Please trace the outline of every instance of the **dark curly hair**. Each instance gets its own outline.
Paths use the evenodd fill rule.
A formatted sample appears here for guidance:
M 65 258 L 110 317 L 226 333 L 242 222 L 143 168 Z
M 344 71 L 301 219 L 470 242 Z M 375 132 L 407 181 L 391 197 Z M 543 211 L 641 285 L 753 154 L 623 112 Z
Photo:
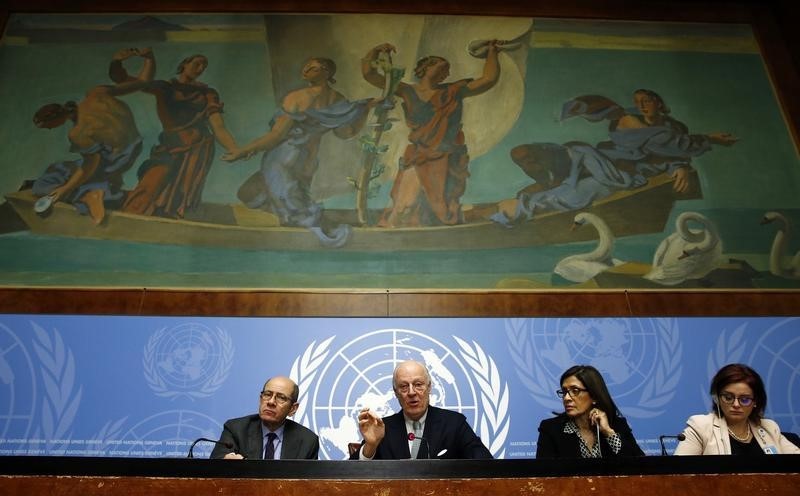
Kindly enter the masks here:
M 68 101 L 63 104 L 53 103 L 44 105 L 37 110 L 33 117 L 33 121 L 36 126 L 60 118 L 71 115 L 77 111 L 77 104 L 73 101 Z
M 414 72 L 415 77 L 419 78 L 423 77 L 427 68 L 440 61 L 449 62 L 445 58 L 438 56 L 427 56 L 422 58 L 418 60 L 415 67 Z
M 179 64 L 177 68 L 176 74 L 181 74 L 185 66 L 192 61 L 197 58 L 203 58 L 205 67 L 209 66 L 208 65 L 208 59 L 205 55 L 199 54 L 195 54 L 190 56 L 189 56 L 182 60 Z
M 724 366 L 718 371 L 712 379 L 710 387 L 710 393 L 715 403 L 717 402 L 719 393 L 728 385 L 736 383 L 743 383 L 748 385 L 752 389 L 755 405 L 748 418 L 755 423 L 759 423 L 764 414 L 767 404 L 767 396 L 764 384 L 759 374 L 753 369 L 747 365 L 738 363 L 733 363 Z M 718 414 L 716 408 L 714 413 Z
M 337 66 L 333 60 L 329 58 L 319 57 L 310 57 L 306 63 L 314 61 L 320 64 L 327 73 L 328 71 L 328 77 L 327 81 L 332 84 L 336 83 L 334 76 L 337 70 Z
M 640 88 L 634 91 L 633 95 L 640 94 L 644 94 L 652 98 L 658 102 L 659 106 L 659 110 L 664 114 L 670 114 L 671 110 L 667 105 L 664 100 L 659 94 L 652 90 Z

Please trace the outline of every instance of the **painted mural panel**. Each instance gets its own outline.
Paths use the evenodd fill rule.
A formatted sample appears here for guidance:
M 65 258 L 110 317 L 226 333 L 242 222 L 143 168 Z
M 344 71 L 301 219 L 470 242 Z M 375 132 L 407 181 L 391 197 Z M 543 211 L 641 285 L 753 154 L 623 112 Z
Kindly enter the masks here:
M 541 288 L 796 288 L 800 265 L 789 229 L 797 219 L 800 162 L 749 25 L 731 25 L 423 15 L 15 14 L 10 17 L 0 48 L 1 163 L 0 182 L 6 201 L 0 210 L 0 283 L 8 286 L 314 288 L 536 289 Z

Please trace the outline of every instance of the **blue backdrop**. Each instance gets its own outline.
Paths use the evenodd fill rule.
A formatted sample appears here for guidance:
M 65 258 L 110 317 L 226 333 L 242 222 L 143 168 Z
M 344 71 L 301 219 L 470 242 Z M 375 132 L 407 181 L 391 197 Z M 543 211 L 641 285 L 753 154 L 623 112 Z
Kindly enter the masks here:
M 291 375 L 300 386 L 300 407 L 294 418 L 320 434 L 322 459 L 344 459 L 347 442 L 360 440 L 355 418 L 357 409 L 367 405 L 386 415 L 399 409 L 391 389 L 391 373 L 396 362 L 410 358 L 426 361 L 433 376 L 432 404 L 462 411 L 496 458 L 532 458 L 535 454 L 538 423 L 562 407 L 554 392 L 561 372 L 574 363 L 592 364 L 602 371 L 619 406 L 631 424 L 642 448 L 651 455 L 659 453 L 658 435 L 680 433 L 688 415 L 709 411 L 708 383 L 717 368 L 729 362 L 747 362 L 762 374 L 769 396 L 767 415 L 787 430 L 800 431 L 800 318 L 509 318 L 410 318 L 231 318 L 2 315 L 0 319 L 0 455 L 36 455 L 184 457 L 193 438 L 217 438 L 226 419 L 256 412 L 259 392 L 265 380 L 272 375 Z M 195 456 L 208 456 L 211 446 L 197 445 Z

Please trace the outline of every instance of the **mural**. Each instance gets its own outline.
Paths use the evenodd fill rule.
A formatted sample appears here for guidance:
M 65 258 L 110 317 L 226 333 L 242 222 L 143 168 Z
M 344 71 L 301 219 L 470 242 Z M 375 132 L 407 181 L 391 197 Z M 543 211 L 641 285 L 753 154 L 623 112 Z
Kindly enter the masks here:
M 431 404 L 462 412 L 496 458 L 535 458 L 539 422 L 564 408 L 556 394 L 561 374 L 573 364 L 591 364 L 601 372 L 617 405 L 627 419 L 641 448 L 649 455 L 661 454 L 659 436 L 675 436 L 684 428 L 687 417 L 710 411 L 709 384 L 716 371 L 727 363 L 747 363 L 760 373 L 769 396 L 765 414 L 788 432 L 800 431 L 800 369 L 800 318 L 624 318 L 446 319 L 235 318 L 3 315 L 0 319 L 0 455 L 185 457 L 194 438 L 218 439 L 225 420 L 257 412 L 260 388 L 271 375 L 289 375 L 300 386 L 299 406 L 293 418 L 320 435 L 320 459 L 345 460 L 348 443 L 360 440 L 356 415 L 365 405 L 384 415 L 400 409 L 391 386 L 392 371 L 399 361 L 413 359 L 426 362 L 432 377 Z M 214 445 L 200 442 L 194 449 L 195 457 L 207 457 Z M 672 454 L 676 439 L 667 439 L 664 447 Z
M 6 286 L 517 289 L 558 288 L 798 288 L 800 261 L 790 227 L 800 219 L 795 191 L 800 184 L 800 163 L 749 25 L 728 25 L 454 16 L 368 15 L 225 15 L 221 14 L 81 15 L 13 14 L 0 45 L 0 134 L 9 145 L 0 150 L 0 185 L 7 201 L 0 208 L 0 283 Z

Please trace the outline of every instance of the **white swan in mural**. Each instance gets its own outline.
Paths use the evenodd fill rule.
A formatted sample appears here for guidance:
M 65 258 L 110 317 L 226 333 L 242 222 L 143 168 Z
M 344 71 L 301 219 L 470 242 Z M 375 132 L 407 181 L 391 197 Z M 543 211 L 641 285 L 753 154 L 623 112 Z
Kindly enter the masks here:
M 658 247 L 654 256 L 651 270 L 642 277 L 663 285 L 675 285 L 689 279 L 697 279 L 703 277 L 719 265 L 722 254 L 722 242 L 715 226 L 708 218 L 696 212 L 683 212 L 676 218 L 676 231 L 663 240 Z M 693 229 L 689 227 L 690 221 L 701 225 L 701 229 Z
M 553 272 L 570 281 L 580 283 L 587 281 L 603 271 L 622 262 L 612 258 L 614 246 L 614 235 L 608 226 L 599 216 L 585 212 L 581 212 L 574 217 L 574 228 L 587 223 L 593 226 L 599 234 L 598 246 L 590 252 L 569 256 L 558 262 Z
M 777 223 L 778 229 L 773 240 L 769 260 L 769 269 L 771 274 L 781 277 L 795 279 L 800 279 L 800 250 L 786 263 L 788 258 L 787 251 L 789 244 L 791 233 L 791 225 L 788 219 L 782 213 L 771 211 L 765 214 L 761 224 Z

